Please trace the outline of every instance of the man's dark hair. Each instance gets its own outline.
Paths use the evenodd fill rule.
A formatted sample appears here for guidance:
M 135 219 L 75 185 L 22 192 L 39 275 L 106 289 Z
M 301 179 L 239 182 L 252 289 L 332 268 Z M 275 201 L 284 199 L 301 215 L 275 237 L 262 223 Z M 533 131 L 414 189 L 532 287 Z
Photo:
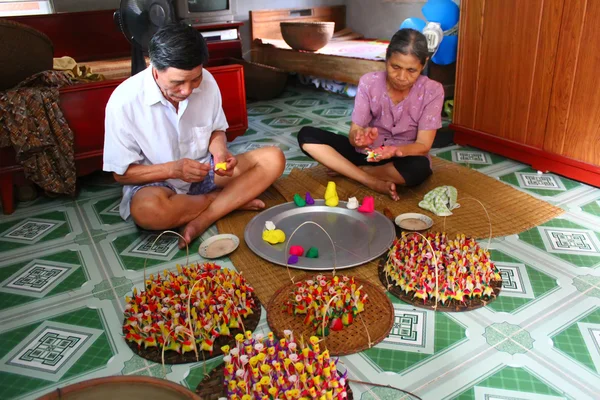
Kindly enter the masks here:
M 162 71 L 170 67 L 185 70 L 191 70 L 201 65 L 206 65 L 209 57 L 207 44 L 201 33 L 189 25 L 181 23 L 173 23 L 162 27 L 156 32 L 150 41 L 149 46 L 149 55 L 152 64 L 157 70 Z
M 386 60 L 390 58 L 393 53 L 400 53 L 404 55 L 411 55 L 417 58 L 423 67 L 427 61 L 429 54 L 428 46 L 426 37 L 419 31 L 412 29 L 401 29 L 394 34 L 388 46 L 386 53 Z

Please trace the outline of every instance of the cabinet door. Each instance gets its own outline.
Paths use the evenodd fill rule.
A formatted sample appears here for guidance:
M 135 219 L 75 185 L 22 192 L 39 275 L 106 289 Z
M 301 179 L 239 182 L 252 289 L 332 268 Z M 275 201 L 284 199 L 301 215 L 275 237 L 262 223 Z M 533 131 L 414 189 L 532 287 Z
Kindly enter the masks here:
M 600 65 L 600 43 L 598 39 L 600 32 L 600 0 L 578 0 L 568 2 L 565 7 L 559 42 L 549 113 L 547 134 L 544 143 L 544 150 L 595 165 L 600 165 L 600 80 L 598 76 Z
M 544 141 L 555 59 L 564 0 L 461 0 L 461 14 L 454 124 L 541 149 Z

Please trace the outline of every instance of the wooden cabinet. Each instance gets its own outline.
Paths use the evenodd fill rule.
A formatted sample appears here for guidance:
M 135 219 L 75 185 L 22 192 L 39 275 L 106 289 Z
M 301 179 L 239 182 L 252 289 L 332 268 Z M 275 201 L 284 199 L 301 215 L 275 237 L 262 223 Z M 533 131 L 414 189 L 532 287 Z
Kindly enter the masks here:
M 452 127 L 456 130 L 456 143 L 471 145 L 525 162 L 540 170 L 554 172 L 595 185 L 600 186 L 600 91 L 597 83 L 596 72 L 600 59 L 600 44 L 591 40 L 600 29 L 594 22 L 600 15 L 600 2 L 588 0 L 462 0 L 454 118 Z

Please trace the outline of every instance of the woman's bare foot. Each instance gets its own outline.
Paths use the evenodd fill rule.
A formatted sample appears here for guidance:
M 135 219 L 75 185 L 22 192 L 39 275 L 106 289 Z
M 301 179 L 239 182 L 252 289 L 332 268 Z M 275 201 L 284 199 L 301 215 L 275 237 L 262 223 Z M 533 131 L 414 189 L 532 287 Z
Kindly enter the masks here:
M 395 183 L 381 180 L 375 178 L 364 184 L 369 188 L 377 192 L 388 195 L 395 201 L 399 200 L 399 196 L 398 196 Z

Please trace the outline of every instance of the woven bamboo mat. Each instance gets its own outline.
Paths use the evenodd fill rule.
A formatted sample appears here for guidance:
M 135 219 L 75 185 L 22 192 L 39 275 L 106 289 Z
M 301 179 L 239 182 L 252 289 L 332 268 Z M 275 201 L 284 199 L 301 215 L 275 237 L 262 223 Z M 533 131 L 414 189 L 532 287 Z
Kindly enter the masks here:
M 463 233 L 468 236 L 484 240 L 489 237 L 489 225 L 486 214 L 481 206 L 475 199 L 483 203 L 491 219 L 492 237 L 504 236 L 519 233 L 541 224 L 562 214 L 563 210 L 515 189 L 495 179 L 478 172 L 433 156 L 433 175 L 424 184 L 414 188 L 399 188 L 400 200 L 396 202 L 343 177 L 329 177 L 324 167 L 320 166 L 306 170 L 294 170 L 286 177 L 280 179 L 260 197 L 269 207 L 293 200 L 294 193 L 303 194 L 308 191 L 316 198 L 323 198 L 327 182 L 331 180 L 336 182 L 339 197 L 342 201 L 353 196 L 362 201 L 364 196 L 375 196 L 375 208 L 381 212 L 387 207 L 395 215 L 406 212 L 419 212 L 430 216 L 434 222 L 433 231 L 445 231 L 450 234 Z M 243 273 L 255 290 L 257 297 L 266 305 L 280 287 L 290 282 L 286 269 L 266 261 L 255 255 L 247 246 L 244 240 L 240 240 L 240 247 L 229 256 L 236 268 Z M 418 207 L 418 203 L 429 190 L 442 185 L 450 185 L 457 188 L 460 208 L 454 210 L 452 216 L 445 218 L 436 216 Z M 220 233 L 232 233 L 243 239 L 245 226 L 258 212 L 235 212 L 216 223 Z M 378 276 L 378 259 L 361 266 L 343 270 L 343 275 L 351 275 L 370 282 L 378 286 L 382 286 Z M 305 274 L 304 271 L 290 270 L 295 279 Z

